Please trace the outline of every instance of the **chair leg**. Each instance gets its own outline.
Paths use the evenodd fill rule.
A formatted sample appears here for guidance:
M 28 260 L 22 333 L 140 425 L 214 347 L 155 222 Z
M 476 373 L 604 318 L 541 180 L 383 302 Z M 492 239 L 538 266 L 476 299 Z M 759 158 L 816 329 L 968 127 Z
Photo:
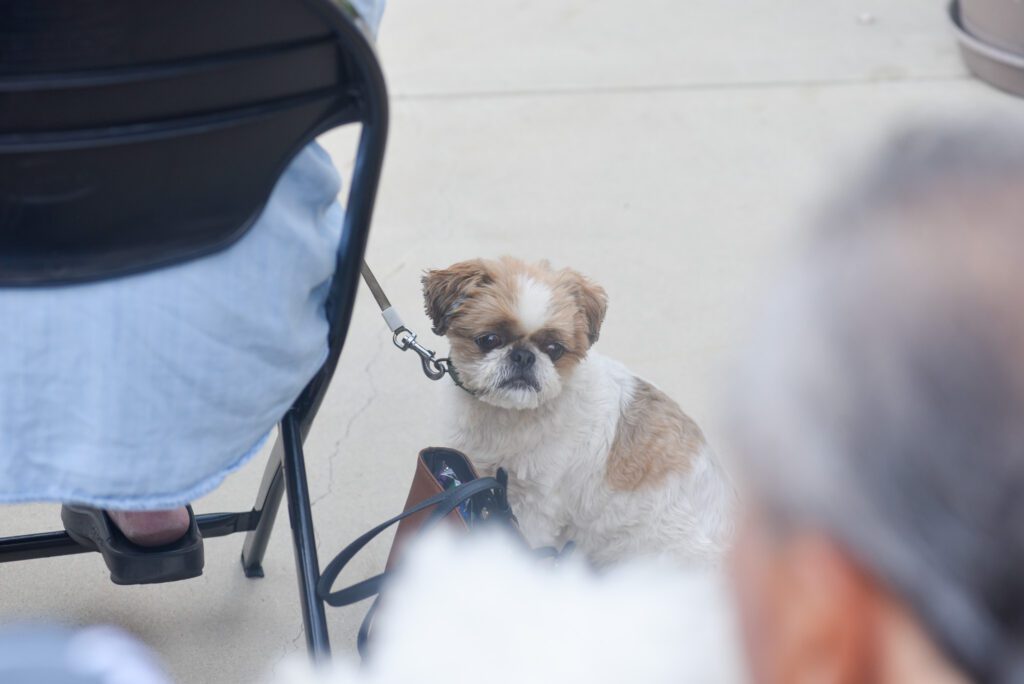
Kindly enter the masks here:
M 250 578 L 264 577 L 262 563 L 278 512 L 284 491 L 283 458 L 284 453 L 282 436 L 278 435 L 264 471 L 263 476 L 254 507 L 259 516 L 257 526 L 246 535 L 241 556 L 242 565 L 246 576 Z
M 288 508 L 293 538 L 300 594 L 307 645 L 311 656 L 314 660 L 326 659 L 330 654 L 330 649 L 324 604 L 317 595 L 316 588 L 320 572 L 318 562 L 308 486 L 300 430 L 293 412 L 289 411 L 281 422 L 281 436 L 284 447 L 283 466 L 285 485 L 288 496 Z

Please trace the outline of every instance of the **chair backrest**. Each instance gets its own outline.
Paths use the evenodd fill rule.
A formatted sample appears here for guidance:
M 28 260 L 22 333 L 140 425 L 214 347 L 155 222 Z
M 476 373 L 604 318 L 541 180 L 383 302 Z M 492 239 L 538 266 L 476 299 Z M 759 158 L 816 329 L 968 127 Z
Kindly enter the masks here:
M 346 1 L 339 0 L 0 0 L 0 286 L 72 283 L 142 271 L 207 254 L 227 246 L 244 234 L 262 210 L 276 181 L 292 157 L 317 134 L 342 123 L 364 123 L 357 170 L 364 175 L 350 200 L 342 246 L 357 266 L 365 244 L 386 134 L 386 93 L 373 50 Z

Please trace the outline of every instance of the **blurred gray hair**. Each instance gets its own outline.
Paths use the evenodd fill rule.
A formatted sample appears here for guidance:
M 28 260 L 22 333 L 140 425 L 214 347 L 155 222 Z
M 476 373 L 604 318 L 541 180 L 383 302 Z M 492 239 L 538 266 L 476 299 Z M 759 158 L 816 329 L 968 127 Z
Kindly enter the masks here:
M 730 425 L 741 479 L 771 509 L 799 523 L 820 527 L 906 601 L 948 657 L 979 681 L 1024 682 L 1024 128 L 990 121 L 971 125 L 919 128 L 901 135 L 888 146 L 878 165 L 825 215 L 820 229 L 766 306 L 752 347 L 744 358 L 731 395 Z

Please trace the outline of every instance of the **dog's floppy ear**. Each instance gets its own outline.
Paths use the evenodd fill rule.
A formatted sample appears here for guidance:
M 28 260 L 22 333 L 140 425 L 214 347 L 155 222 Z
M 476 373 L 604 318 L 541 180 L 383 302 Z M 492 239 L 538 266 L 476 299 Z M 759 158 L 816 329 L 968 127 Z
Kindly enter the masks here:
M 478 259 L 457 263 L 445 269 L 427 271 L 422 280 L 425 305 L 425 310 L 433 325 L 433 332 L 438 335 L 444 335 L 447 331 L 452 317 L 458 310 L 462 303 L 472 296 L 473 290 L 492 281 L 484 261 Z
M 573 293 L 585 318 L 587 327 L 587 337 L 590 347 L 598 340 L 601 327 L 608 307 L 608 298 L 604 289 L 583 275 L 571 269 L 567 269 Z

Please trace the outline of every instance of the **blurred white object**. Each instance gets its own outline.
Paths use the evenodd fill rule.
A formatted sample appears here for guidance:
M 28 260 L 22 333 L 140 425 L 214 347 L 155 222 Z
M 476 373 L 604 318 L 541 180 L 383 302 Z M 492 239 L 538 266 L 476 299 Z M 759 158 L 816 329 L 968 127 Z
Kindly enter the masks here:
M 62 627 L 41 625 L 14 625 L 0 630 L 0 682 L 7 684 L 172 684 L 152 652 L 134 637 L 114 627 L 98 626 L 74 630 Z
M 724 684 L 743 680 L 732 609 L 721 576 L 710 571 L 682 571 L 669 565 L 652 562 L 625 564 L 598 575 L 572 559 L 555 568 L 538 561 L 501 536 L 481 535 L 461 539 L 440 528 L 412 546 L 393 583 L 387 586 L 371 639 L 369 661 L 363 669 L 350 662 L 336 662 L 329 671 L 314 673 L 298 659 L 280 671 L 276 684 L 362 684 L 484 682 L 488 684 L 566 682 L 608 683 L 639 682 L 647 684 L 686 682 Z

